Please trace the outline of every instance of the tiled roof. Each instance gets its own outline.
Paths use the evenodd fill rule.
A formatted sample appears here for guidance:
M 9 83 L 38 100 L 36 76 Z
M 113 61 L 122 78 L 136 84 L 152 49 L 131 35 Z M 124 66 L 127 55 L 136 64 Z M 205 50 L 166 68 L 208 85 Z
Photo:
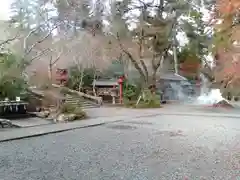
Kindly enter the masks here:
M 177 74 L 173 73 L 163 73 L 165 74 L 161 74 L 160 73 L 159 78 L 156 79 L 165 80 L 175 80 L 179 81 L 184 80 L 188 80 L 186 78 Z
M 94 86 L 117 86 L 118 84 L 118 82 L 113 80 L 96 80 L 92 83 L 96 85 Z

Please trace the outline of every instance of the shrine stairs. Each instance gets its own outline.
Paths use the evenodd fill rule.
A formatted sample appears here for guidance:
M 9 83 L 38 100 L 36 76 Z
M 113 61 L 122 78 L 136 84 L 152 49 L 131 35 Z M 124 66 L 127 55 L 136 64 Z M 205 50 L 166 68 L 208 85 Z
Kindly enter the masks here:
M 78 105 L 85 109 L 92 108 L 96 108 L 101 106 L 101 105 L 94 102 L 83 97 L 79 96 L 75 96 L 67 94 L 65 98 L 65 102 L 69 104 L 76 105 Z

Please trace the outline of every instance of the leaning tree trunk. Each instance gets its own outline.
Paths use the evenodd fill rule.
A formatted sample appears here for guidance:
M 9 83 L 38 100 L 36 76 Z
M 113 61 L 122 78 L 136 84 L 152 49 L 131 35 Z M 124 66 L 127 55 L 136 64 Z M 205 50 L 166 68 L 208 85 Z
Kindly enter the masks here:
M 79 93 L 82 89 L 83 80 L 84 74 L 84 70 L 85 69 L 81 68 L 80 80 L 78 89 Z
M 94 71 L 94 75 L 93 78 L 94 76 L 93 80 L 93 84 L 92 88 L 94 96 L 96 97 L 97 95 L 95 87 L 96 75 L 96 71 Z

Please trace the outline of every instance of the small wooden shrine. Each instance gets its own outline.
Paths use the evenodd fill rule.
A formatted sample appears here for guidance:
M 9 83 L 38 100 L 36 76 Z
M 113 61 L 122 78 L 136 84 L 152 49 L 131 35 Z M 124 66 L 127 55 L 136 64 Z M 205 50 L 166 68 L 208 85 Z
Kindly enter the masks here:
M 119 85 L 117 80 L 109 79 L 98 79 L 100 80 L 96 80 L 93 82 L 93 86 L 95 89 L 96 95 L 103 98 L 103 100 L 106 104 L 106 102 L 111 103 L 109 102 L 116 103 L 113 101 L 116 101 L 116 97 L 117 99 L 119 95 L 118 91 L 118 87 Z
M 121 77 L 114 79 L 102 79 L 96 80 L 93 82 L 93 86 L 95 89 L 96 95 L 103 98 L 103 101 L 106 103 L 110 103 L 114 104 L 117 102 L 122 103 L 123 89 L 123 85 L 124 77 L 121 76 Z
M 68 73 L 67 69 L 62 69 L 58 68 L 56 71 L 56 80 L 58 85 L 66 85 L 68 80 Z

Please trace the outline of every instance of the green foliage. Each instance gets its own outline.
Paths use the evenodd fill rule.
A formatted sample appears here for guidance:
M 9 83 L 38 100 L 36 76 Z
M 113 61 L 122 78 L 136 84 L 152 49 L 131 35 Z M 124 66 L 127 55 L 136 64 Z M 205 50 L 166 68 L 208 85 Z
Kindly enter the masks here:
M 135 102 L 135 104 L 137 100 L 141 93 L 141 88 L 140 83 L 137 82 L 137 80 L 133 81 L 130 82 L 129 80 L 125 80 L 123 84 L 123 92 L 124 104 L 126 104 L 126 105 L 130 103 Z
M 10 99 L 15 99 L 16 96 L 20 96 L 21 98 L 25 98 L 24 96 L 26 93 L 27 84 L 26 83 L 22 78 L 13 77 L 9 76 L 4 76 L 0 81 L 0 98 L 4 99 L 4 98 L 8 97 Z
M 125 79 L 123 86 L 123 93 L 124 105 L 127 107 L 134 107 L 136 104 L 138 98 L 141 92 L 141 90 L 138 86 L 131 84 L 126 80 Z
M 94 79 L 95 69 L 93 68 L 87 68 L 83 69 L 83 71 L 76 66 L 71 66 L 69 70 L 69 79 L 67 85 L 70 89 L 78 90 L 80 82 L 82 77 L 82 87 L 91 87 Z
M 16 96 L 20 96 L 22 98 L 26 98 L 27 92 L 26 94 L 28 85 L 24 78 L 22 74 L 22 69 L 20 68 L 20 64 L 21 64 L 15 56 L 11 54 L 2 54 L 0 58 L 0 98 L 3 99 L 7 97 L 7 98 L 11 99 L 15 99 Z
M 206 24 L 203 20 L 203 13 L 199 12 L 198 10 L 192 9 L 189 14 L 189 16 L 190 22 L 189 20 L 185 20 L 183 24 L 183 29 L 189 41 L 185 48 L 186 49 L 190 50 L 191 53 L 196 55 L 197 56 L 202 58 L 204 55 L 208 55 L 209 54 L 209 50 L 208 49 L 211 42 L 210 34 L 208 34 L 206 33 L 206 29 L 207 25 Z
M 118 78 L 120 76 L 124 75 L 124 65 L 122 61 L 120 60 L 122 59 L 116 59 L 118 60 L 114 60 L 112 63 L 102 74 L 104 77 L 113 78 Z
M 130 101 L 131 100 L 126 99 L 125 98 L 123 102 L 125 107 L 131 108 L 135 108 L 136 106 L 136 102 L 138 101 L 134 100 Z
M 60 93 L 64 95 L 65 94 L 69 94 L 69 90 L 67 88 L 63 87 L 60 89 Z
M 132 100 L 136 100 L 140 93 L 139 89 L 135 86 L 127 83 L 125 81 L 124 86 L 124 90 L 123 95 L 125 100 L 126 99 L 130 101 Z
M 60 113 L 67 114 L 73 114 L 75 115 L 75 119 L 74 120 L 86 118 L 87 116 L 85 110 L 84 112 L 80 104 L 74 105 L 76 104 L 65 103 L 61 106 L 60 111 Z M 77 96 L 78 95 L 74 92 L 70 92 L 67 88 L 61 88 L 60 93 L 65 94 L 69 94 L 73 96 Z
M 192 18 L 197 19 L 197 20 L 202 18 L 202 14 L 199 12 L 195 10 L 194 10 L 190 12 L 189 16 Z
M 61 106 L 60 112 L 63 113 L 73 113 L 76 107 L 76 106 L 71 104 L 65 103 Z
M 84 112 L 83 109 L 80 107 L 76 107 L 73 112 L 73 114 L 77 115 L 76 116 L 76 119 L 82 119 L 87 117 L 85 110 Z
M 145 108 L 161 108 L 161 107 L 160 103 L 151 103 L 149 104 L 140 102 L 138 105 L 135 105 L 135 108 L 140 108 L 138 109 Z
M 192 53 L 188 50 L 190 49 L 185 48 L 180 52 L 179 52 L 177 56 L 178 56 L 179 63 L 181 63 L 185 62 L 186 58 L 187 60 L 188 58 Z
M 193 46 L 185 46 L 178 54 L 178 58 L 180 63 L 182 63 L 186 61 L 190 61 L 189 60 L 193 63 L 197 62 L 201 62 L 201 60 L 197 53 L 196 52 Z
M 143 95 L 144 93 L 144 97 L 136 106 L 137 100 L 131 100 L 125 99 L 124 104 L 126 107 L 133 108 L 159 108 L 161 107 L 160 100 L 160 96 L 157 94 L 153 93 L 149 90 L 144 90 Z
M 212 49 L 210 49 L 213 54 L 215 54 L 218 52 L 216 51 L 222 48 L 226 48 L 224 49 L 231 47 L 232 43 L 230 40 L 230 36 L 231 34 L 225 31 L 215 31 L 212 39 L 212 44 L 215 45 L 210 48 Z
M 139 107 L 151 108 L 155 108 L 160 107 L 160 96 L 156 94 L 151 92 L 151 91 L 147 89 L 148 90 L 144 90 L 143 94 L 144 94 L 143 102 L 139 102 L 141 103 L 136 107 L 140 106 Z
M 64 103 L 61 108 L 60 111 L 61 113 L 66 114 L 72 114 L 76 115 L 75 119 L 82 119 L 87 117 L 85 110 L 84 112 L 83 110 L 80 106 L 72 105 L 73 104 Z
M 135 99 L 136 95 L 136 88 L 133 86 L 129 86 L 125 89 L 124 90 L 124 98 L 130 100 L 130 101 L 134 99 Z

